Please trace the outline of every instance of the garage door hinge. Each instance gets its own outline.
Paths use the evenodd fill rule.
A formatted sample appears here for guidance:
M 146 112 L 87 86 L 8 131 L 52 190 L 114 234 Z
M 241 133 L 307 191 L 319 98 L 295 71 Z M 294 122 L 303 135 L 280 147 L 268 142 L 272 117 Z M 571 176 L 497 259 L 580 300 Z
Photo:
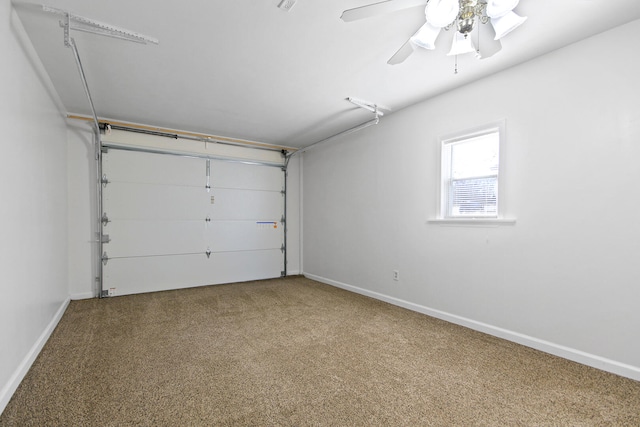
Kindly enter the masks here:
M 111 182 L 108 179 L 106 174 L 104 174 L 101 179 L 101 183 L 103 187 L 105 187 Z
M 110 221 L 108 217 L 106 212 L 104 212 L 102 216 L 101 220 L 103 227 L 107 225 Z
M 108 297 L 109 295 L 109 290 L 102 290 L 101 293 L 101 297 Z
M 103 234 L 102 237 L 102 241 L 103 245 L 105 243 L 110 243 L 110 236 L 107 234 Z
M 283 215 L 280 221 L 280 222 L 284 224 L 286 221 L 286 219 L 284 215 Z
M 212 252 L 209 247 L 208 249 L 207 247 L 207 251 L 206 249 L 205 253 L 208 259 L 209 258 L 210 258 Z
M 281 247 L 281 251 L 284 253 L 286 249 L 284 242 Z
M 103 146 L 101 147 L 101 151 L 103 154 L 107 154 L 109 151 L 108 147 Z
M 208 216 L 205 218 L 205 222 L 211 222 L 211 220 L 210 216 Z
M 106 266 L 109 259 L 109 258 L 106 251 L 105 251 L 102 256 L 101 259 L 104 265 Z

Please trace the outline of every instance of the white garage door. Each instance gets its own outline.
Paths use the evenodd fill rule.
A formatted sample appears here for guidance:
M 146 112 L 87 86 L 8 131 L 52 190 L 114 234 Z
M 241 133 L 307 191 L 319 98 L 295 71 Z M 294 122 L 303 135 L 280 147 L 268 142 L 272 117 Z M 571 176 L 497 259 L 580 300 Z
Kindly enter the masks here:
M 106 217 L 102 231 L 110 241 L 102 246 L 107 259 L 103 267 L 103 289 L 110 295 L 122 295 L 206 285 L 280 277 L 284 270 L 284 172 L 278 167 L 229 161 L 110 149 L 103 156 L 103 172 L 109 182 L 103 186 L 103 211 Z

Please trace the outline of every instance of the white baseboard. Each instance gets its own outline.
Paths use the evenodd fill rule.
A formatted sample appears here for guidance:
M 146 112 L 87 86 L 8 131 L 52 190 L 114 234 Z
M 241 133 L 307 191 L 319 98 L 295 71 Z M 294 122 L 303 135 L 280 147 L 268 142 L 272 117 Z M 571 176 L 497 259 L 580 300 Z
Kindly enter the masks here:
M 96 296 L 91 292 L 87 292 L 83 293 L 79 293 L 73 294 L 70 296 L 70 300 L 76 301 L 74 300 L 80 300 L 96 298 Z
M 640 382 L 640 368 L 564 346 L 498 327 L 406 301 L 379 293 L 307 273 L 303 273 L 307 278 L 382 301 L 459 325 L 532 348 L 585 365 L 635 380 Z
M 3 386 L 0 392 L 0 413 L 2 413 L 21 382 L 27 373 L 62 317 L 71 299 L 67 298 L 61 305 L 51 321 L 34 344 L 9 380 L 7 384 Z

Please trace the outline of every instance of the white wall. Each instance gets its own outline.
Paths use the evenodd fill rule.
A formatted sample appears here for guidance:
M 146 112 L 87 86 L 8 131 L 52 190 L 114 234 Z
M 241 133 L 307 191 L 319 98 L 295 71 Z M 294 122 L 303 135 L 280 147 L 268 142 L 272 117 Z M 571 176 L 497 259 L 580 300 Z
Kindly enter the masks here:
M 50 84 L 24 33 L 22 26 L 13 12 L 8 0 L 0 2 L 0 116 L 0 127 L 3 131 L 0 159 L 0 410 L 2 411 L 68 303 L 67 270 L 67 216 L 66 125 L 56 93 L 50 90 Z
M 636 186 L 640 181 L 640 83 L 640 58 L 635 53 L 640 21 L 636 21 L 384 118 L 379 125 L 348 136 L 337 142 L 304 153 L 304 271 L 308 276 L 409 307 L 640 380 L 640 311 L 637 306 L 640 299 L 640 198 Z M 426 222 L 437 215 L 439 136 L 492 122 L 506 118 L 505 176 L 507 215 L 518 219 L 515 225 L 492 227 L 444 226 Z M 392 281 L 393 269 L 400 270 L 400 282 Z

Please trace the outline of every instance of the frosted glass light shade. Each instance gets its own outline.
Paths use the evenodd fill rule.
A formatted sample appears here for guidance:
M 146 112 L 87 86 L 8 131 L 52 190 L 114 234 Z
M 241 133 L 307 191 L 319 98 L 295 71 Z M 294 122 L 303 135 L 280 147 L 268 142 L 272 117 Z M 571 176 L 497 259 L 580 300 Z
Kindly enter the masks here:
M 459 11 L 459 0 L 429 0 L 425 9 L 425 14 L 427 22 L 436 27 L 442 28 L 452 23 L 458 15 Z
M 411 43 L 416 46 L 426 49 L 432 50 L 435 49 L 435 43 L 436 39 L 441 31 L 441 28 L 432 25 L 426 22 L 410 39 Z
M 448 56 L 465 54 L 474 52 L 475 54 L 476 50 L 469 35 L 465 35 L 459 32 L 456 32 L 453 40 L 452 47 L 449 53 L 447 54 Z
M 518 4 L 520 0 L 489 0 L 487 3 L 486 14 L 491 18 L 498 18 L 505 15 L 513 10 Z
M 506 14 L 500 17 L 496 18 L 491 18 L 491 23 L 496 33 L 495 40 L 498 40 L 505 36 L 518 27 L 526 21 L 527 17 L 522 17 L 518 15 L 514 12 L 511 11 Z

